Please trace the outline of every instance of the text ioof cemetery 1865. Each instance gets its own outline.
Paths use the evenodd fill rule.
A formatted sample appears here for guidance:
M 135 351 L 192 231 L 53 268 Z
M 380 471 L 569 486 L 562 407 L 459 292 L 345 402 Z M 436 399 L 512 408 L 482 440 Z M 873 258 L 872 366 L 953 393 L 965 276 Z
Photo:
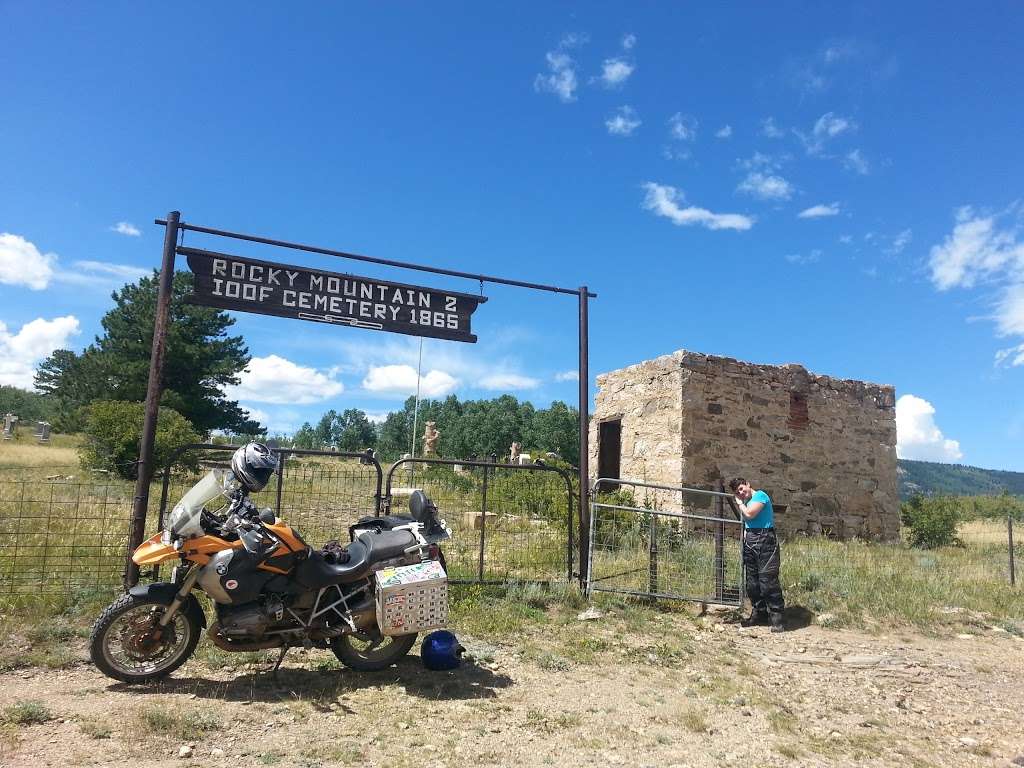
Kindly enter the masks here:
M 478 338 L 471 332 L 470 319 L 478 305 L 486 301 L 486 297 L 440 290 L 305 268 L 190 248 L 181 247 L 177 251 L 186 256 L 194 277 L 194 293 L 188 300 L 193 303 L 230 310 L 250 312 L 362 328 L 474 343 Z

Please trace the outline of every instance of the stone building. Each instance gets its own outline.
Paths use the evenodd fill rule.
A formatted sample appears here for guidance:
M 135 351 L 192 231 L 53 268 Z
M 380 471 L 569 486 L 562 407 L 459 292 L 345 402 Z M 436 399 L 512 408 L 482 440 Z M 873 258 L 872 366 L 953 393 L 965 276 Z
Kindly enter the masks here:
M 766 366 L 684 350 L 598 376 L 595 408 L 590 427 L 591 467 L 597 476 L 637 479 L 655 483 L 707 488 L 720 479 L 741 475 L 770 493 L 776 510 L 776 526 L 784 533 L 823 534 L 840 538 L 896 539 L 899 531 L 894 387 L 812 374 L 800 365 Z

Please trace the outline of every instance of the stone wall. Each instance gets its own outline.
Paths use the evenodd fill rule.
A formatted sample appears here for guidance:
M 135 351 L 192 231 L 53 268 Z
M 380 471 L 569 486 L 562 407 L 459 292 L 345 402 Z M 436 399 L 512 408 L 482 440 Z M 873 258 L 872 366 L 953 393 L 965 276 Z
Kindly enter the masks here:
M 706 487 L 739 474 L 770 493 L 777 510 L 776 523 L 783 533 L 801 532 L 847 538 L 894 539 L 900 530 L 896 470 L 895 393 L 893 387 L 816 375 L 797 365 L 775 366 L 755 365 L 732 359 L 682 351 L 596 377 L 598 386 L 591 432 L 591 466 L 596 473 L 599 452 L 597 422 L 622 418 L 621 477 L 668 484 Z

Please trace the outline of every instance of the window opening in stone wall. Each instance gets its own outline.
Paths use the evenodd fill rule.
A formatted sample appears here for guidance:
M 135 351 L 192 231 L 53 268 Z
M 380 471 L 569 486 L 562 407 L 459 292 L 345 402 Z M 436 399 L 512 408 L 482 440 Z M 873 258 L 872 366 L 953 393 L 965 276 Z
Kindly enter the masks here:
M 790 392 L 790 403 L 788 425 L 791 429 L 800 430 L 805 429 L 809 422 L 807 395 L 799 392 Z
M 621 419 L 616 419 L 599 422 L 598 445 L 598 477 L 607 478 L 620 478 L 621 451 Z

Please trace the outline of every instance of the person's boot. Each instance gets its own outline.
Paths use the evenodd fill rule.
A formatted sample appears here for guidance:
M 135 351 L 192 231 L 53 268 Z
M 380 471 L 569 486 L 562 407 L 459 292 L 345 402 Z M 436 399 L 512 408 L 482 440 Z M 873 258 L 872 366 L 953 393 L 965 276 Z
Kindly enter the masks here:
M 772 613 L 770 619 L 772 633 L 778 633 L 786 631 L 783 614 L 779 613 Z
M 752 610 L 749 616 L 741 620 L 740 625 L 746 628 L 758 626 L 766 626 L 769 622 L 769 618 L 767 613 L 757 610 Z

